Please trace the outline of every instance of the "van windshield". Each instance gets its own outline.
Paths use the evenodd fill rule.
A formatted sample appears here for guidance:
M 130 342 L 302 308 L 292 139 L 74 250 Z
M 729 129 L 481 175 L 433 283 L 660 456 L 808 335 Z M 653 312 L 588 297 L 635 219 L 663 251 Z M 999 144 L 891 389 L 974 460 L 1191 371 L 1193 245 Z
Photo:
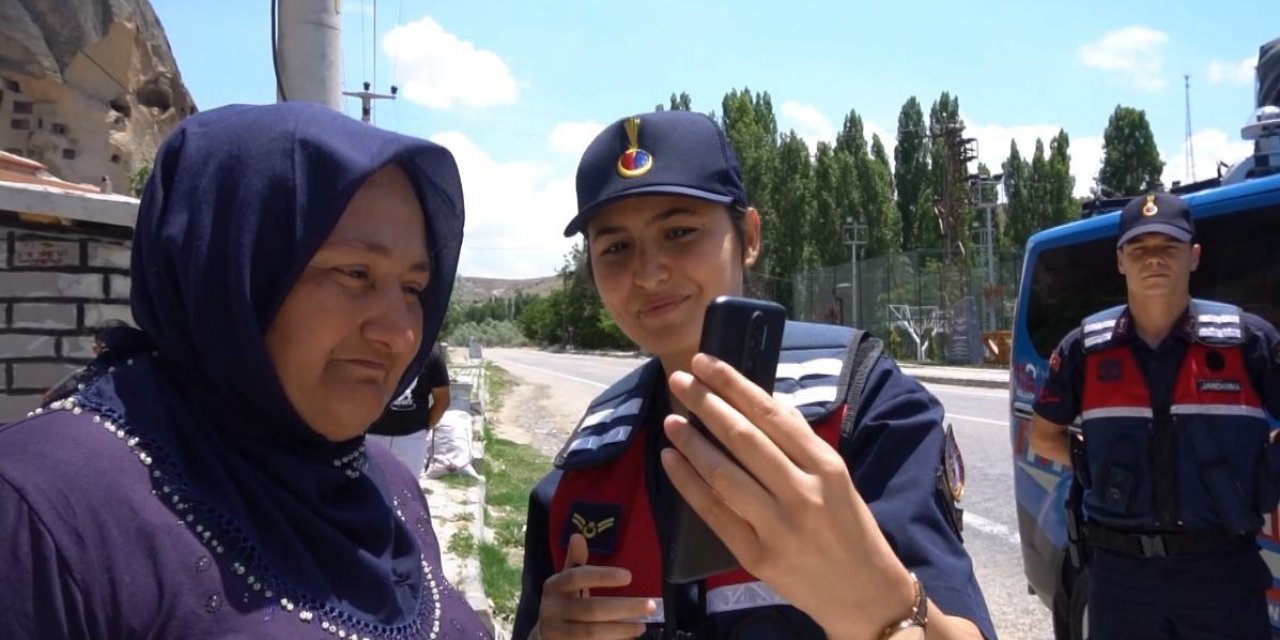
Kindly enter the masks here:
M 1258 315 L 1275 325 L 1280 325 L 1280 203 L 1197 220 L 1197 240 L 1202 246 L 1201 262 L 1191 281 L 1191 294 L 1195 297 L 1236 304 L 1244 310 Z M 1040 252 L 1033 270 L 1027 316 L 1027 329 L 1037 353 L 1046 360 L 1058 343 L 1088 315 L 1125 302 L 1124 278 L 1117 272 L 1114 237 Z

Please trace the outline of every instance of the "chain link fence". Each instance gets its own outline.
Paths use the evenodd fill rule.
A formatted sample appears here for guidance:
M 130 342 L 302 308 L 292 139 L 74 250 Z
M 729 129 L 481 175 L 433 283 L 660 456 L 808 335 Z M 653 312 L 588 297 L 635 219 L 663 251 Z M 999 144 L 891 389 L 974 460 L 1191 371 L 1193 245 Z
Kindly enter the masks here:
M 983 348 L 980 336 L 1011 330 L 1022 261 L 1021 252 L 998 252 L 993 255 L 989 272 L 986 255 L 972 255 L 967 275 L 969 292 L 955 304 L 949 317 L 943 300 L 944 258 L 942 250 L 925 249 L 861 260 L 856 263 L 856 287 L 849 287 L 855 280 L 855 266 L 849 263 L 796 274 L 789 283 L 792 303 L 791 316 L 797 320 L 856 326 L 870 331 L 886 340 L 887 346 L 895 357 L 903 360 L 980 362 Z M 954 348 L 961 346 L 947 333 L 966 334 L 974 342 L 959 351 Z

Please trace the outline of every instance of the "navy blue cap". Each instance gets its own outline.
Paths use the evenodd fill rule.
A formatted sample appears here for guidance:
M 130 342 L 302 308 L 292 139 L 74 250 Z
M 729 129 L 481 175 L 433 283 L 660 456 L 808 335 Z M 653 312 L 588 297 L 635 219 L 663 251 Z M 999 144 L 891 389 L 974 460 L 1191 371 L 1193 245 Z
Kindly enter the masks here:
M 1161 233 L 1182 242 L 1190 242 L 1194 236 L 1195 230 L 1189 207 L 1180 197 L 1166 193 L 1155 193 L 1133 199 L 1125 206 L 1120 215 L 1118 248 L 1138 235 L 1149 233 Z
M 747 200 L 736 157 L 723 131 L 715 121 L 701 113 L 686 111 L 660 111 L 624 118 L 610 125 L 594 139 L 585 152 L 579 164 L 576 181 L 578 212 L 563 232 L 567 238 L 584 231 L 589 220 L 603 205 L 625 197 L 644 194 L 667 194 L 694 197 L 722 204 L 746 206 Z

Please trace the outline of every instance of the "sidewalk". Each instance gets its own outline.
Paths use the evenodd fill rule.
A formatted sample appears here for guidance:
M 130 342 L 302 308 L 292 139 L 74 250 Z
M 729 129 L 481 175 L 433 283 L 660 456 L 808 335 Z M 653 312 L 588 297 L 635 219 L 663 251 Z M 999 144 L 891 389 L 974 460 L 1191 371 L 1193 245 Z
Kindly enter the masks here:
M 899 366 L 902 371 L 922 382 L 931 383 L 999 389 L 1009 389 L 1009 369 L 925 365 L 906 362 L 898 362 Z
M 441 554 L 442 571 L 451 584 L 460 591 L 470 606 L 475 610 L 492 633 L 494 629 L 492 606 L 484 590 L 478 553 L 473 549 L 488 536 L 485 526 L 485 496 L 486 486 L 482 480 L 477 484 L 466 486 L 446 482 L 444 478 L 458 478 L 454 475 L 435 479 L 427 478 L 424 472 L 419 481 L 426 496 Z M 478 438 L 485 422 L 483 402 L 486 393 L 483 367 L 468 363 L 449 367 L 454 382 L 471 384 L 473 407 L 478 407 L 480 411 L 473 411 L 473 432 L 472 455 L 475 460 L 484 459 L 484 445 Z M 456 535 L 470 540 L 471 553 L 461 557 L 449 548 Z

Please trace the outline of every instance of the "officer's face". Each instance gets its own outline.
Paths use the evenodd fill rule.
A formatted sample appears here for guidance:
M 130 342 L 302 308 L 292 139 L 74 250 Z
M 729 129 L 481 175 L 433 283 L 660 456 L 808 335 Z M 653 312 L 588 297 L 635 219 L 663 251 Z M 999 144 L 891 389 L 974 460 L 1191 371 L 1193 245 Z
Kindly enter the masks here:
M 759 218 L 753 209 L 746 214 L 741 241 L 724 206 L 694 198 L 656 195 L 627 198 L 608 205 L 587 226 L 588 247 L 595 283 L 607 311 L 625 335 L 645 350 L 661 357 L 689 355 L 696 353 L 705 307 L 718 295 L 741 295 L 744 269 L 754 263 L 759 249 Z
M 1159 233 L 1149 233 L 1136 237 L 1125 244 L 1117 251 L 1118 269 L 1126 278 L 1129 294 L 1146 297 L 1157 296 L 1184 296 L 1189 288 L 1190 274 L 1197 268 L 1201 249 L 1199 244 L 1193 245 Z

